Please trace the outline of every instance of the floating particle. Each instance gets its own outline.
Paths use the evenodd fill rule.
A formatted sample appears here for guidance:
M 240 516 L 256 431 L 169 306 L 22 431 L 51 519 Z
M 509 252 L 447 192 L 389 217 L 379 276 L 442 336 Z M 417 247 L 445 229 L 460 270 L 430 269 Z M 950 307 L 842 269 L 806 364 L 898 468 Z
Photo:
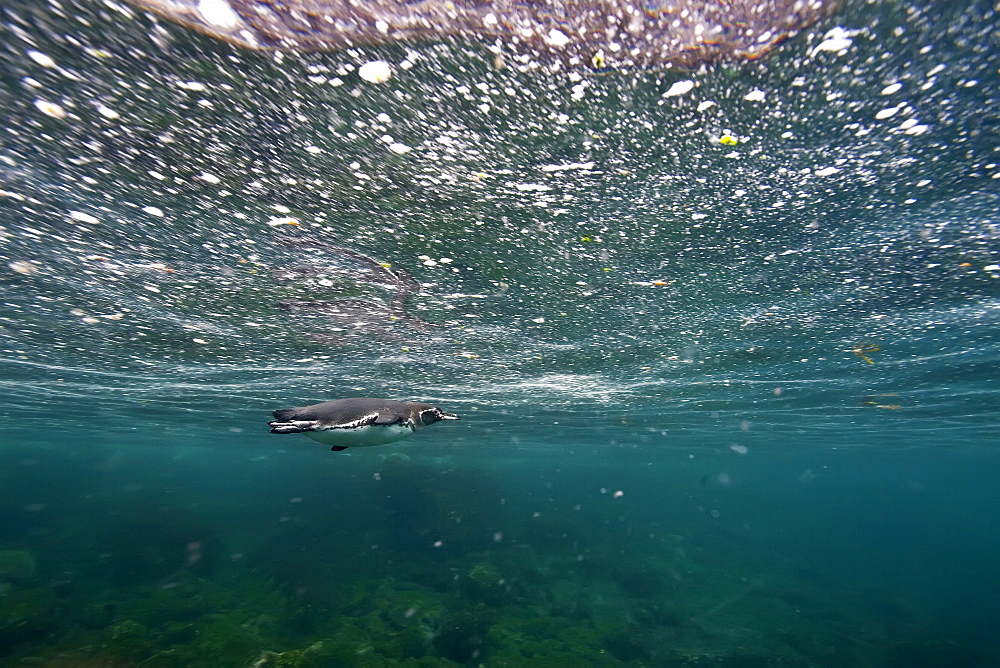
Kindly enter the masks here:
M 222 180 L 217 176 L 207 172 L 202 172 L 199 176 L 199 178 L 208 183 L 213 184 L 219 184 Z
M 682 80 L 673 83 L 669 89 L 661 97 L 666 98 L 683 95 L 691 91 L 696 86 L 693 80 Z M 701 105 L 699 105 L 699 111 L 703 110 Z
M 359 68 L 358 73 L 361 79 L 370 83 L 383 83 L 389 80 L 392 75 L 392 71 L 391 67 L 387 62 L 378 60 L 379 61 L 370 61 L 364 64 Z
M 35 265 L 30 262 L 24 261 L 15 261 L 8 263 L 8 268 L 17 273 L 28 275 L 36 273 L 38 269 Z
M 162 209 L 152 206 L 146 206 L 142 207 L 142 211 L 150 215 L 161 217 L 165 215 Z
M 278 218 L 273 218 L 268 221 L 267 225 L 271 227 L 277 227 L 283 225 L 301 226 L 301 224 L 296 218 L 292 217 L 280 217 Z
M 70 211 L 68 215 L 70 219 L 80 222 L 91 224 L 97 224 L 100 222 L 98 218 L 86 213 L 77 211 Z
M 755 102 L 761 102 L 765 100 L 766 96 L 765 92 L 758 89 L 754 89 L 744 97 L 745 100 Z
M 875 114 L 875 119 L 881 120 L 889 118 L 893 116 L 901 110 L 902 106 L 898 104 L 897 106 L 883 109 L 879 111 Z
M 869 339 L 863 339 L 852 346 L 851 352 L 852 352 L 868 363 L 874 365 L 875 363 L 866 353 L 878 352 L 880 349 L 878 345 Z
M 624 496 L 624 492 L 620 490 L 618 490 L 613 493 L 613 498 L 620 498 Z
M 389 150 L 394 153 L 402 155 L 411 151 L 411 147 L 399 142 L 393 142 L 388 145 Z
M 541 166 L 541 171 L 546 172 L 557 172 L 576 169 L 587 170 L 593 169 L 596 163 L 589 161 L 591 162 L 579 163 L 573 163 L 551 164 Z
M 206 23 L 224 29 L 230 30 L 236 28 L 242 21 L 226 0 L 198 0 L 197 5 L 197 10 Z
M 831 166 L 820 169 L 815 172 L 815 175 L 820 176 L 829 176 L 840 172 L 841 170 L 835 167 Z
M 841 55 L 847 51 L 853 44 L 852 37 L 858 33 L 855 31 L 848 31 L 843 28 L 838 26 L 827 32 L 823 41 L 812 50 L 809 56 L 814 57 L 819 51 L 830 52 L 834 52 Z
M 730 449 L 737 454 L 744 455 L 748 453 L 748 447 L 746 446 L 734 443 L 730 445 Z
M 26 53 L 34 62 L 43 67 L 50 68 L 56 67 L 56 62 L 49 55 L 33 50 L 28 50 Z
M 120 114 L 116 111 L 107 106 L 102 104 L 97 107 L 98 112 L 107 119 L 111 120 L 115 120 L 120 118 Z
M 47 115 L 54 118 L 62 119 L 66 118 L 67 113 L 63 107 L 58 104 L 39 99 L 35 99 L 34 105 L 38 110 Z
M 882 89 L 881 94 L 884 95 L 891 95 L 897 92 L 902 88 L 902 84 L 898 82 L 891 84 Z
M 545 38 L 546 43 L 559 48 L 563 47 L 570 42 L 570 38 L 565 33 L 553 27 Z

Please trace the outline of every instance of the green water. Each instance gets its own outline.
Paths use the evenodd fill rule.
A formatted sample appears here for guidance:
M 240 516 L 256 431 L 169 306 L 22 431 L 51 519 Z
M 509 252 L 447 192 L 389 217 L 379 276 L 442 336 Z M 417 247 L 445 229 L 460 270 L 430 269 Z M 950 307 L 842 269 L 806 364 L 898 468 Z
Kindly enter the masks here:
M 852 4 L 762 60 L 693 72 L 676 68 L 599 72 L 496 66 L 480 43 L 455 41 L 280 56 L 236 50 L 112 3 L 31 3 L 2 8 L 0 81 L 0 665 L 288 666 L 986 666 L 998 663 L 998 387 L 1000 356 L 996 14 L 989 3 Z M 270 411 L 347 395 L 429 401 L 463 418 L 430 426 L 399 444 L 335 452 L 302 436 L 268 434 Z M 383 315 L 400 290 L 379 267 L 407 271 L 418 284 L 405 317 L 352 324 L 331 316 L 330 306 L 362 299 Z M 359 80 L 355 68 L 377 58 L 395 66 L 393 78 L 380 86 Z M 842 53 L 819 48 L 838 26 L 852 40 Z M 666 95 L 681 80 L 696 84 L 684 95 Z

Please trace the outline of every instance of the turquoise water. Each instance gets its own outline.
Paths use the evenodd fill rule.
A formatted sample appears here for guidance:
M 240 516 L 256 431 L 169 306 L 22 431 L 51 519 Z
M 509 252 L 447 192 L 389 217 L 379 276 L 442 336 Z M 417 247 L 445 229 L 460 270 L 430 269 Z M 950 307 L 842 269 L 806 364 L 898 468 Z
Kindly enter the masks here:
M 988 3 L 854 4 L 759 61 L 692 71 L 569 72 L 509 62 L 499 69 L 480 43 L 452 42 L 280 56 L 236 50 L 112 3 L 4 7 L 0 56 L 0 664 L 9 665 L 625 666 L 982 666 L 998 664 L 1000 281 L 996 12 Z M 425 400 L 462 415 L 395 444 L 336 453 L 302 436 L 268 434 L 271 410 L 345 396 Z M 388 83 L 365 83 L 355 68 L 379 58 L 395 68 Z M 331 312 L 362 299 L 376 316 L 358 325 Z M 380 266 L 410 273 L 420 287 L 407 288 Z M 411 303 L 393 319 L 390 304 L 403 294 Z

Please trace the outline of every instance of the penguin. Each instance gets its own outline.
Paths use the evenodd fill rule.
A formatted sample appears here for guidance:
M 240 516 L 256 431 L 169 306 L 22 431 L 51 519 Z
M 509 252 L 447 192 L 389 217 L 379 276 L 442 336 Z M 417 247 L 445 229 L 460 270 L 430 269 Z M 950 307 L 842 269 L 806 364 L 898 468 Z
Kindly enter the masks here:
M 270 432 L 277 434 L 305 433 L 309 438 L 331 446 L 331 451 L 342 451 L 350 447 L 374 446 L 398 441 L 408 436 L 421 427 L 443 420 L 460 420 L 459 416 L 426 403 L 370 398 L 347 398 L 324 402 L 304 407 L 280 409 L 273 412 L 274 420 L 269 422 Z

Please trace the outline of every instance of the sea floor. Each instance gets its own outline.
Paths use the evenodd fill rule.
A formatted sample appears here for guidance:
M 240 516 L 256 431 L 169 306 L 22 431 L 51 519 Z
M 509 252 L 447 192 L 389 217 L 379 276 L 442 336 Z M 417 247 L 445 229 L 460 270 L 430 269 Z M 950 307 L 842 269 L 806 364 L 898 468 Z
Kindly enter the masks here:
M 102 666 L 927 666 L 987 665 L 1000 655 L 995 640 L 956 628 L 927 591 L 905 591 L 906 576 L 879 578 L 885 563 L 857 567 L 787 548 L 809 537 L 808 509 L 779 516 L 758 503 L 758 516 L 734 510 L 754 499 L 716 474 L 706 479 L 687 456 L 627 452 L 604 461 L 588 457 L 560 461 L 552 452 L 488 447 L 471 457 L 447 451 L 409 456 L 402 447 L 345 457 L 317 450 L 241 456 L 208 448 L 40 448 L 25 444 L 0 450 L 0 505 L 6 518 L 0 530 L 0 662 L 5 665 Z M 813 538 L 820 547 L 833 529 L 818 515 Z M 920 555 L 900 556 L 898 570 L 924 568 Z M 874 559 L 858 544 L 858 565 Z

